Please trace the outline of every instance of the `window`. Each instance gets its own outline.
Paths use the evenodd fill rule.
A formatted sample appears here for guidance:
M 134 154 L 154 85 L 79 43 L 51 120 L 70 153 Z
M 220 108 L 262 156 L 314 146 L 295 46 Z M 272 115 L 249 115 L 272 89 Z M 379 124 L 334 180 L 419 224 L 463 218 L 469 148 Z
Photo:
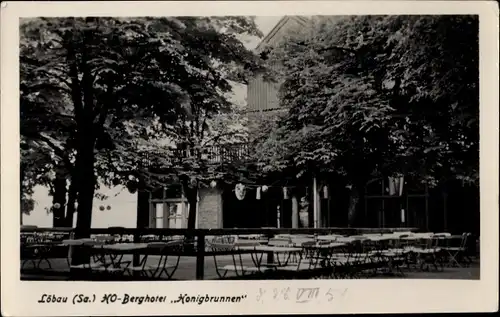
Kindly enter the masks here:
M 167 199 L 179 198 L 179 199 L 183 197 L 182 192 L 182 186 L 180 185 L 169 185 L 169 186 L 162 188 L 160 188 L 152 192 L 152 196 L 151 199 L 154 200 L 163 200 L 169 198 Z
M 151 193 L 150 206 L 150 228 L 186 228 L 189 209 L 189 206 L 182 192 L 182 188 L 179 186 L 170 186 L 169 188 L 161 189 Z
M 189 208 L 185 207 L 186 204 L 185 204 L 181 202 L 177 203 L 169 203 L 168 206 L 169 213 L 168 214 L 168 227 L 171 228 L 183 228 L 184 226 L 184 221 L 186 220 L 187 222 L 187 216 L 184 220 L 184 215 L 187 215 L 188 213 Z
M 163 208 L 163 204 L 155 204 L 155 228 L 163 228 L 164 216 Z

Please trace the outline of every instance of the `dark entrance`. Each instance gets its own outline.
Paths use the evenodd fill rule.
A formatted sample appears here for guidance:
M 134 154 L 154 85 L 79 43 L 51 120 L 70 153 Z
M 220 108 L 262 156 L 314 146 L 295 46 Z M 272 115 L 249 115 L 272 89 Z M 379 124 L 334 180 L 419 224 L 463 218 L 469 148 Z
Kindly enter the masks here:
M 250 228 L 273 227 L 278 227 L 278 206 L 280 213 L 280 227 L 291 227 L 291 200 L 283 200 L 281 188 L 269 188 L 265 194 L 261 192 L 260 199 L 257 199 L 257 189 L 255 186 L 247 187 L 244 199 L 240 200 L 235 196 L 234 187 L 227 186 L 224 190 L 222 195 L 223 203 L 223 224 L 224 228 Z
M 429 212 L 428 189 L 426 185 L 418 186 L 414 184 L 408 179 L 404 179 L 401 195 L 398 189 L 391 188 L 393 185 L 388 178 L 380 178 L 369 181 L 365 187 L 364 204 L 364 209 L 365 226 L 370 227 L 388 228 L 407 227 L 416 227 L 425 230 L 429 230 Z

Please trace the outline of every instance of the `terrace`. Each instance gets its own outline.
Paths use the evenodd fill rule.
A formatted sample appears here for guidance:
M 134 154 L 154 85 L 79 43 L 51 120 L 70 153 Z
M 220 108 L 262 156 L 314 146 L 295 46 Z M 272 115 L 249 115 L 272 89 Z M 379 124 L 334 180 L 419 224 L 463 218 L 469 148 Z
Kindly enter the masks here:
M 475 241 L 469 234 L 459 234 L 418 232 L 416 228 L 333 228 L 311 229 L 279 229 L 267 228 L 245 229 L 135 229 L 118 228 L 93 229 L 90 239 L 73 239 L 74 228 L 24 228 L 21 233 L 21 279 L 124 280 L 255 279 L 283 279 L 336 278 L 340 279 L 393 277 L 400 278 L 444 278 L 479 279 L 479 258 L 470 241 Z M 73 265 L 72 258 L 76 251 L 88 255 L 91 259 L 87 264 Z

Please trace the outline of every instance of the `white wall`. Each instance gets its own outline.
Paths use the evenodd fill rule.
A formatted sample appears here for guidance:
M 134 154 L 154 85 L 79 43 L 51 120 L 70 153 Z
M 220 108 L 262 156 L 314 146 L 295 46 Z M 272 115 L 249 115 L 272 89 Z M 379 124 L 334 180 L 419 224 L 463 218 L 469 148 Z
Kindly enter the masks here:
M 130 228 L 136 228 L 136 222 L 137 194 L 130 194 L 127 190 L 121 188 L 102 188 L 99 192 L 110 197 L 103 201 L 96 199 L 94 200 L 92 218 L 92 228 L 106 228 L 112 226 L 118 226 Z M 52 227 L 52 214 L 47 214 L 45 208 L 51 206 L 52 199 L 48 194 L 48 190 L 43 187 L 37 187 L 33 197 L 36 202 L 35 208 L 30 215 L 23 215 L 23 225 L 35 225 L 39 227 Z M 101 205 L 105 207 L 111 206 L 111 209 L 102 211 L 98 209 Z M 76 224 L 77 214 L 74 215 L 74 225 Z

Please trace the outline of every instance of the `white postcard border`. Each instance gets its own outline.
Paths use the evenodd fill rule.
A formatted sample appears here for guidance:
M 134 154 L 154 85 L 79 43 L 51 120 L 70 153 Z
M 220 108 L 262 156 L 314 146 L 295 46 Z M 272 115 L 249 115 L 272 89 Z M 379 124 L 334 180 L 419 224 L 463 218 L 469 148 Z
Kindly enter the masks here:
M 178 2 L 3 2 L 1 13 L 1 206 L 1 277 L 2 313 L 7 316 L 61 316 L 79 314 L 90 315 L 231 314 L 314 313 L 469 312 L 498 310 L 498 86 L 498 3 L 490 1 L 273 1 Z M 274 15 L 278 15 L 410 14 L 478 14 L 480 18 L 480 126 L 481 246 L 481 277 L 479 281 L 451 280 L 364 280 L 218 281 L 123 282 L 66 282 L 20 281 L 19 264 L 19 149 L 19 70 L 18 59 L 19 17 L 50 16 L 118 16 L 203 15 Z M 167 303 L 120 304 L 100 302 L 103 294 L 113 294 L 134 296 L 155 295 L 167 296 Z M 172 303 L 180 294 L 218 296 L 247 296 L 237 303 Z M 97 297 L 96 302 L 89 304 L 37 304 L 43 293 L 69 297 L 70 302 L 77 293 Z M 296 303 L 295 299 L 297 288 L 320 287 L 320 301 L 304 304 Z M 274 291 L 285 292 L 290 289 L 289 299 L 273 299 Z M 258 299 L 261 290 L 265 290 L 265 295 Z

